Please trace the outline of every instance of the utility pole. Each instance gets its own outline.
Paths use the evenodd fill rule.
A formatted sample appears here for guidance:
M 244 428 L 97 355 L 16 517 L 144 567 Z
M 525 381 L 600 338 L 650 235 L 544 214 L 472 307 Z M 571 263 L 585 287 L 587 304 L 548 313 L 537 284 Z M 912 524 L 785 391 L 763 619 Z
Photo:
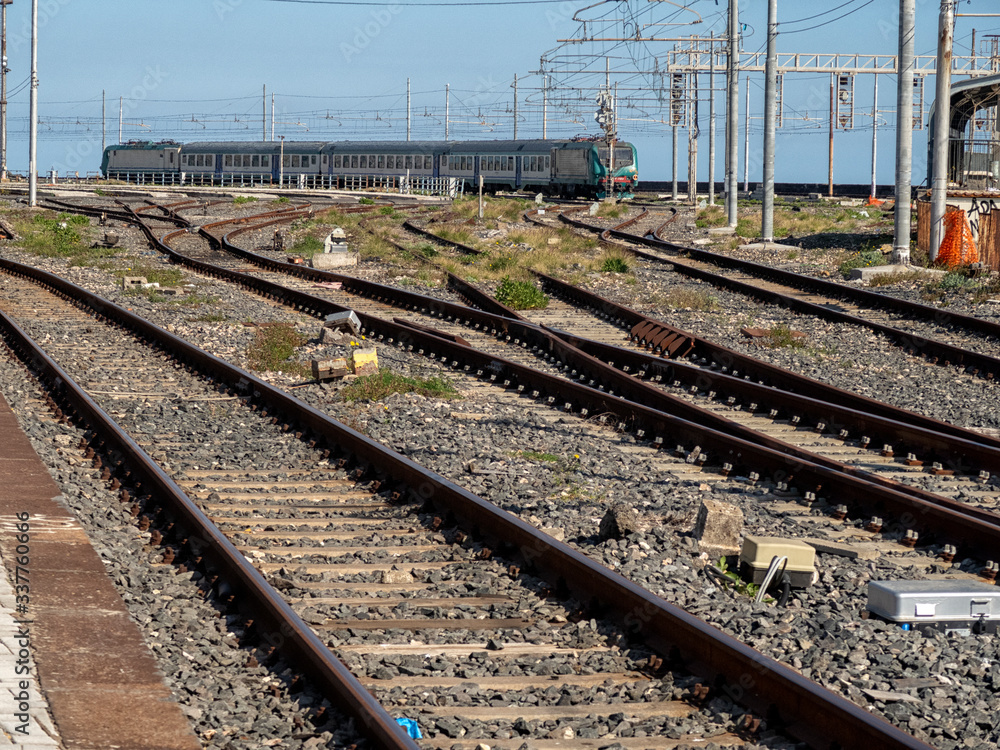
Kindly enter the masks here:
M 38 0 L 32 0 L 31 23 L 31 55 L 29 117 L 30 121 L 29 138 L 29 207 L 37 206 L 37 138 L 38 108 L 37 93 L 38 86 L 37 69 L 37 62 Z
M 892 263 L 910 265 L 911 208 L 912 151 L 915 13 L 915 0 L 900 0 L 900 22 L 898 36 L 898 53 L 899 57 L 897 85 L 895 205 L 894 214 L 894 235 Z
M 446 91 L 445 114 L 445 141 L 449 141 L 449 120 L 450 98 L 450 84 L 446 84 Z
M 514 91 L 513 112 L 513 140 L 517 141 L 518 129 L 518 78 L 515 72 L 513 87 Z
M 410 78 L 407 78 L 407 133 L 406 140 L 411 141 L 411 87 Z
M 768 0 L 767 52 L 765 80 L 765 100 L 763 149 L 764 153 L 763 178 L 762 239 L 764 243 L 773 242 L 775 150 L 777 79 L 777 55 L 776 51 L 777 23 L 777 0 Z
M 744 192 L 750 192 L 749 174 L 750 130 L 749 132 L 750 120 L 750 80 L 748 75 L 746 79 L 745 102 L 744 143 L 743 175 L 744 183 Z
M 677 125 L 675 122 L 672 126 L 672 200 L 676 201 L 678 198 L 678 142 Z
M 271 107 L 270 130 L 270 141 L 273 142 L 275 137 L 274 127 L 275 123 L 275 96 L 272 91 L 271 100 Z
M 689 74 L 689 79 L 691 83 L 691 100 L 689 112 L 688 144 L 689 148 L 688 169 L 687 175 L 688 179 L 688 200 L 693 205 L 697 204 L 697 157 L 699 130 L 698 115 L 698 72 Z
M 877 108 L 878 100 L 878 75 L 874 74 L 874 92 L 872 112 L 873 123 L 872 128 L 872 159 L 871 182 L 870 197 L 873 201 L 876 197 L 877 185 L 877 137 L 878 125 L 877 120 L 878 112 Z
M 943 236 L 943 224 L 946 208 L 950 143 L 950 95 L 954 24 L 954 0 L 941 0 L 939 19 L 937 65 L 932 156 L 933 169 L 931 185 L 931 227 L 929 257 L 932 262 L 936 259 Z
M 727 194 L 726 201 L 728 226 L 736 228 L 737 220 L 737 199 L 738 183 L 737 172 L 738 150 L 738 91 L 739 79 L 738 42 L 739 36 L 738 27 L 738 0 L 729 0 L 728 34 L 729 38 L 729 51 L 727 67 L 728 88 L 727 101 L 727 126 L 726 130 L 727 146 Z
M 118 138 L 118 142 L 119 144 L 123 143 L 123 97 L 120 96 L 119 111 Z
M 106 95 L 105 90 L 102 90 L 102 156 L 106 146 Z
M 267 107 L 266 84 L 263 84 L 262 105 L 262 141 L 267 141 Z
M 831 72 L 830 87 L 830 114 L 829 127 L 828 150 L 828 194 L 831 198 L 834 194 L 833 185 L 834 134 L 835 128 L 836 106 L 836 74 Z
M 6 75 L 8 71 L 7 64 L 6 41 L 6 6 L 11 4 L 12 0 L 0 0 L 0 180 L 7 180 L 7 98 Z
M 709 147 L 708 184 L 709 190 L 708 205 L 715 205 L 715 149 L 716 133 L 715 110 L 715 49 L 714 45 L 715 39 L 714 32 L 712 32 L 710 45 L 709 100 Z

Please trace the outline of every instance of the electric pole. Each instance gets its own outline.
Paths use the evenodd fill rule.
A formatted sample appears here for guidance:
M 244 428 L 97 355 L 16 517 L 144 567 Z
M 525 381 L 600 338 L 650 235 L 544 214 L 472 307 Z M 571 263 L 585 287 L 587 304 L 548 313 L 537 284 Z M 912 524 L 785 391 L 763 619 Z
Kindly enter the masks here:
M 106 94 L 105 90 L 102 90 L 102 156 L 106 146 Z
M 262 142 L 267 140 L 267 107 L 266 84 L 263 84 L 262 101 Z
M 715 110 L 715 38 L 713 32 L 711 37 L 710 48 L 709 97 L 709 125 L 708 184 L 709 190 L 708 205 L 715 205 L 715 149 L 716 133 Z
M 898 40 L 899 54 L 897 85 L 896 172 L 893 251 L 892 262 L 896 264 L 910 265 L 911 211 L 910 207 L 912 168 L 913 85 L 914 77 L 915 0 L 900 0 L 900 20 Z
M 828 194 L 831 198 L 834 193 L 833 168 L 835 120 L 837 111 L 836 102 L 836 73 L 831 73 L 830 86 L 830 111 L 828 145 Z
M 6 75 L 8 71 L 7 64 L 6 41 L 6 6 L 11 4 L 12 0 L 0 0 L 0 180 L 6 181 L 7 177 L 7 98 Z
M 449 120 L 450 98 L 450 84 L 446 84 L 446 91 L 445 114 L 445 141 L 449 141 Z
M 675 202 L 678 198 L 678 144 L 677 123 L 672 124 L 672 192 L 671 197 Z
M 688 200 L 693 205 L 697 204 L 697 157 L 699 130 L 698 115 L 698 72 L 689 74 L 689 79 L 691 83 L 691 98 L 689 116 L 688 143 L 689 147 L 688 170 Z
M 410 78 L 407 78 L 407 133 L 406 140 L 411 141 L 411 87 Z
M 37 91 L 38 87 L 37 68 L 37 50 L 38 12 L 37 0 L 32 0 L 31 23 L 31 56 L 29 117 L 30 121 L 29 138 L 29 206 L 34 207 L 37 203 L 37 133 L 38 111 Z
M 776 39 L 777 35 L 777 0 L 768 0 L 767 52 L 765 80 L 765 98 L 763 156 L 764 161 L 763 172 L 762 240 L 765 243 L 773 242 L 774 186 L 775 159 L 777 66 Z
M 937 66 L 932 155 L 933 171 L 932 175 L 931 222 L 929 257 L 932 262 L 936 259 L 943 236 L 943 225 L 946 209 L 948 178 L 950 134 L 950 95 L 954 24 L 954 0 L 941 0 L 939 18 Z
M 728 25 L 729 51 L 727 67 L 728 90 L 727 101 L 727 125 L 726 129 L 727 147 L 727 191 L 726 202 L 728 226 L 735 228 L 737 223 L 737 201 L 738 181 L 737 172 L 738 150 L 738 90 L 739 80 L 738 41 L 739 37 L 738 22 L 738 0 L 729 0 L 729 14 Z
M 548 76 L 544 76 L 543 81 L 543 112 L 542 135 L 543 140 L 547 139 L 547 120 L 548 98 Z
M 744 191 L 749 193 L 750 189 L 749 176 L 750 124 L 750 78 L 748 74 L 746 79 L 745 100 L 744 140 L 743 176 L 744 182 Z
M 878 125 L 877 121 L 878 113 L 877 109 L 878 97 L 878 75 L 874 74 L 874 91 L 872 113 L 873 122 L 872 127 L 872 159 L 871 182 L 870 197 L 873 201 L 876 197 L 877 185 L 877 135 Z

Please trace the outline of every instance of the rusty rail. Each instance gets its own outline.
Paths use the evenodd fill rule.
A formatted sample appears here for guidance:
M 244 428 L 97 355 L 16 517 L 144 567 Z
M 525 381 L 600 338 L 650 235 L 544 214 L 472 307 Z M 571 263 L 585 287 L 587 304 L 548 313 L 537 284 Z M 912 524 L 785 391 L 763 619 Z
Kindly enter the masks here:
M 791 735 L 821 749 L 836 744 L 873 750 L 907 748 L 927 750 L 929 746 L 794 671 L 687 613 L 479 497 L 357 433 L 285 393 L 167 333 L 119 307 L 46 272 L 0 259 L 1 267 L 44 284 L 86 304 L 99 315 L 141 335 L 263 409 L 271 410 L 356 460 L 364 470 L 377 471 L 394 483 L 400 499 L 419 501 L 441 513 L 450 513 L 475 536 L 492 545 L 504 555 L 590 606 L 591 610 L 618 622 L 624 630 L 683 667 L 715 683 L 735 701 L 757 713 Z M 384 713 L 352 675 L 341 675 L 349 711 L 364 711 L 362 725 L 379 746 L 416 748 L 397 725 L 386 725 Z M 295 640 L 305 649 L 295 662 L 311 676 L 321 667 L 334 673 L 347 672 L 323 651 L 306 648 L 316 637 L 306 633 L 286 638 L 286 648 Z M 70 389 L 70 382 L 54 363 L 44 364 L 57 390 L 88 414 L 99 416 L 86 394 Z M 263 579 L 245 560 L 233 560 L 237 604 L 247 607 L 250 594 L 244 591 L 244 581 Z M 411 330 L 414 342 L 421 339 L 442 351 L 474 353 L 465 347 Z M 229 543 L 211 527 L 200 531 L 212 545 L 200 553 L 211 560 Z M 151 486 L 171 490 L 172 481 L 155 466 L 140 462 Z M 680 421 L 633 404 L 634 415 L 679 428 Z M 196 508 L 184 510 L 186 541 L 204 538 L 187 527 L 200 513 Z M 129 439 L 120 440 L 109 424 L 101 427 L 103 439 L 126 448 Z M 35 362 L 43 354 L 35 350 L 25 358 Z M 749 445 L 739 446 L 753 453 L 764 449 Z M 288 607 L 280 602 L 272 602 L 270 608 Z M 594 398 L 608 398 L 594 390 Z M 566 383 L 577 392 L 583 387 Z M 266 615 L 250 611 L 261 620 Z M 4 321 L 9 332 L 16 328 Z

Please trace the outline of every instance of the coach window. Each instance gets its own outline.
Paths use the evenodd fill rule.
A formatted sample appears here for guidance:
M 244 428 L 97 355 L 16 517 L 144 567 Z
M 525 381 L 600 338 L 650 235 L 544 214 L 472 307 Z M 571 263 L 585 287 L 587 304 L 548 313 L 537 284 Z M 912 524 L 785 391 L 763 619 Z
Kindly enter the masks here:
M 413 159 L 412 155 L 406 155 L 404 162 L 404 169 L 413 169 Z
M 252 158 L 251 166 L 259 168 L 260 166 L 260 159 L 259 155 L 253 155 Z
M 351 155 L 350 160 L 351 158 L 351 161 L 350 168 L 355 169 L 358 167 L 358 155 Z
M 172 164 L 174 163 L 174 156 L 175 156 L 174 152 L 170 152 L 169 155 L 169 163 Z
M 328 157 L 326 154 L 322 154 L 322 163 L 324 166 L 327 165 L 328 161 Z
M 549 170 L 550 166 L 550 157 L 545 155 L 544 160 L 544 168 Z
M 340 168 L 341 166 L 341 156 L 339 155 L 334 155 L 333 160 L 333 164 L 334 168 Z
M 314 154 L 315 155 L 311 155 L 311 165 L 315 166 L 316 164 L 317 166 L 317 160 L 318 156 Z
M 361 155 L 359 158 L 359 169 L 366 169 L 368 166 L 368 159 L 367 155 Z
M 270 163 L 269 156 L 267 155 L 262 155 L 261 158 L 261 166 L 264 167 L 269 167 Z
M 285 154 L 287 155 L 283 155 L 282 160 L 282 167 L 287 169 L 290 165 L 290 155 Z
M 232 167 L 233 163 L 233 155 L 229 154 L 228 153 L 225 157 L 224 166 L 228 167 Z

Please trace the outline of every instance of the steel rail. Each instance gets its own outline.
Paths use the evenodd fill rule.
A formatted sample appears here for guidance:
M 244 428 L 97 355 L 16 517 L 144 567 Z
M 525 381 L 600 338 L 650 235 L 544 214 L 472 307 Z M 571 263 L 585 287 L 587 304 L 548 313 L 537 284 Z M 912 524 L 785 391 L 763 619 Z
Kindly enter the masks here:
M 26 364 L 40 374 L 40 378 L 65 408 L 77 413 L 93 433 L 92 441 L 105 455 L 116 454 L 123 459 L 122 473 L 128 472 L 127 483 L 166 506 L 177 521 L 169 533 L 186 559 L 200 562 L 207 579 L 217 576 L 225 583 L 216 587 L 221 596 L 233 595 L 233 603 L 252 624 L 251 629 L 263 644 L 271 645 L 299 671 L 313 680 L 333 706 L 347 711 L 379 747 L 396 750 L 418 749 L 396 722 L 263 577 L 174 481 L 102 408 L 10 318 L 0 310 L 0 325 L 11 345 Z M 135 333 L 199 370 L 207 371 L 237 393 L 256 395 L 270 386 L 111 303 L 59 278 L 10 261 L 0 260 L 7 272 L 28 278 L 90 308 L 94 315 Z M 331 421 L 331 438 L 338 430 L 349 430 Z M 347 439 L 365 439 L 355 433 Z
M 415 501 L 460 520 L 476 538 L 488 541 L 501 553 L 587 605 L 591 611 L 616 621 L 630 634 L 692 672 L 715 682 L 732 700 L 767 718 L 770 726 L 817 747 L 865 747 L 869 750 L 905 748 L 928 750 L 929 746 L 836 694 L 655 595 L 483 499 L 339 423 L 288 394 L 178 338 L 114 304 L 44 271 L 1 259 L 1 267 L 49 286 L 83 303 L 104 318 L 129 329 L 173 352 L 176 358 L 268 410 L 278 414 L 360 462 L 359 478 L 372 467 L 399 485 L 394 489 L 398 499 Z M 384 747 L 416 747 L 395 724 L 386 727 L 382 722 L 363 725 L 384 732 Z M 679 427 L 682 421 L 633 404 L 631 409 L 646 420 Z M 409 334 L 447 351 L 448 341 L 413 330 Z M 351 675 L 343 680 L 356 683 L 361 692 L 354 699 L 367 705 L 373 700 Z M 245 560 L 243 573 L 247 578 L 260 577 Z M 577 391 L 588 390 L 596 399 L 608 398 L 598 392 L 568 383 Z M 169 477 L 146 480 L 171 487 Z M 50 377 L 66 381 L 65 373 L 54 369 Z M 741 448 L 751 452 L 766 450 L 747 444 Z M 454 349 L 473 354 L 469 348 L 455 345 Z M 89 401 L 84 393 L 75 397 L 82 403 Z M 484 364 L 492 359 L 480 354 Z
M 798 312 L 844 324 L 865 327 L 889 338 L 911 354 L 926 358 L 933 364 L 962 366 L 973 375 L 981 374 L 988 379 L 1000 376 L 1000 359 L 849 314 L 825 305 L 810 302 L 701 269 L 635 248 L 625 248 L 638 257 L 658 263 L 671 265 L 678 273 Z M 870 307 L 879 307 L 903 314 L 911 314 L 938 325 L 958 325 L 971 331 L 1000 338 L 1000 325 L 972 316 L 944 312 L 939 309 L 778 269 L 689 247 L 628 233 L 615 228 L 603 230 L 561 215 L 559 219 L 571 225 L 599 233 L 603 239 L 612 237 L 677 253 L 711 264 L 736 270 L 789 286 L 810 289 L 826 296 L 843 298 Z
M 718 456 L 718 465 L 771 476 L 776 482 L 797 485 L 803 493 L 833 492 L 838 500 L 867 512 L 894 514 L 905 521 L 899 529 L 920 528 L 924 542 L 943 539 L 990 560 L 1000 531 L 996 517 L 977 511 L 970 515 L 968 506 L 889 480 L 868 481 L 864 473 L 761 434 L 671 396 L 605 364 L 540 327 L 385 286 L 264 258 L 244 250 L 240 254 L 263 265 L 307 276 L 351 282 L 369 296 L 420 308 L 424 313 L 479 326 L 516 344 L 530 345 L 590 384 L 584 385 L 552 376 L 413 328 L 359 312 L 363 332 L 374 332 L 379 340 L 413 348 L 441 361 L 495 381 L 503 374 L 503 384 L 555 404 L 561 398 L 564 410 L 580 412 L 582 416 L 611 415 L 614 427 L 631 429 L 662 447 L 667 436 L 680 436 L 691 449 L 690 454 Z M 266 296 L 320 316 L 348 310 L 344 306 L 258 278 L 187 258 L 164 244 L 183 229 L 164 236 L 161 248 L 175 259 L 205 273 L 236 282 Z M 645 398 L 662 408 L 643 405 Z M 660 409 L 677 409 L 683 417 Z

